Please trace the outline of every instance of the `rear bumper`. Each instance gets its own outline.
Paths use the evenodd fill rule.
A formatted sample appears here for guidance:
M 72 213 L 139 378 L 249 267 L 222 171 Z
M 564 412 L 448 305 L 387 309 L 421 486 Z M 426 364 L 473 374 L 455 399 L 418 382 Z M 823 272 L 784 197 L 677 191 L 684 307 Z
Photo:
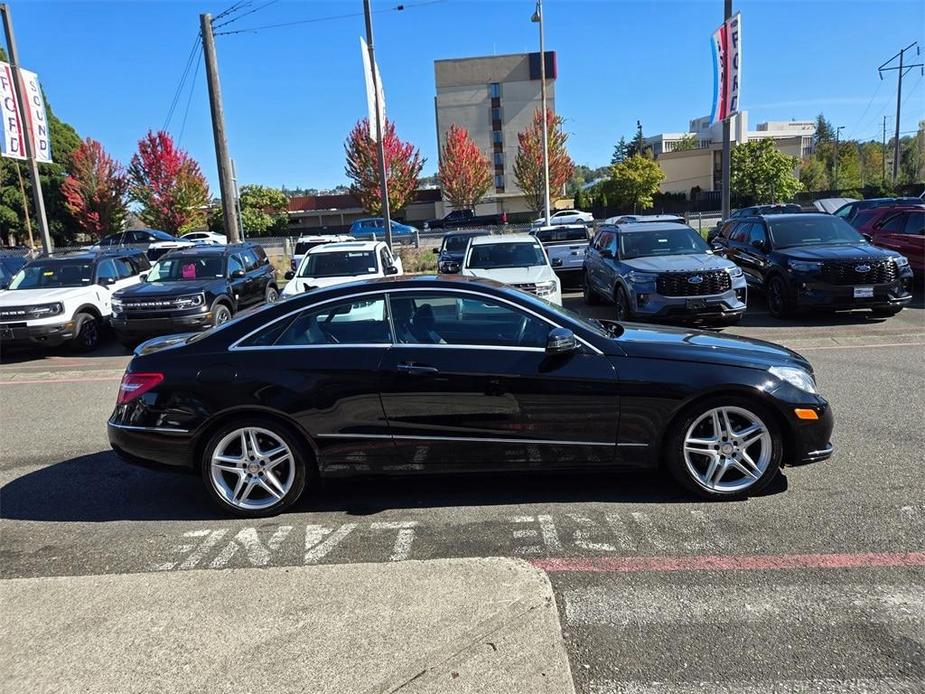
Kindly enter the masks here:
M 119 337 L 147 337 L 164 335 L 176 333 L 201 331 L 213 326 L 213 316 L 211 312 L 197 314 L 171 317 L 147 318 L 126 318 L 122 315 L 111 318 L 111 325 Z
M 4 347 L 23 346 L 58 346 L 73 339 L 76 334 L 76 321 L 67 321 L 65 322 L 30 326 L 23 324 L 0 324 L 0 346 Z
M 195 471 L 194 450 L 194 438 L 189 431 L 177 429 L 123 425 L 110 420 L 107 424 L 107 431 L 110 445 L 123 461 L 133 464 L 177 471 Z

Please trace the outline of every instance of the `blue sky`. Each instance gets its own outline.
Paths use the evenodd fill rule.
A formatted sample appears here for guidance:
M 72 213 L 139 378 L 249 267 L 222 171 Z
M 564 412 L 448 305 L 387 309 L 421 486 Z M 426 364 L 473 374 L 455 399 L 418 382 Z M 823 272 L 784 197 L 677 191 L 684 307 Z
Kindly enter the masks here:
M 358 37 L 364 33 L 361 0 L 333 2 L 280 0 L 228 26 L 227 30 L 358 13 L 352 17 L 217 37 L 230 147 L 242 183 L 326 187 L 344 183 L 342 142 L 355 121 L 366 113 Z M 606 164 L 620 135 L 631 136 L 639 118 L 646 133 L 686 131 L 688 120 L 709 113 L 712 83 L 709 35 L 722 19 L 722 0 L 613 1 L 545 0 L 547 50 L 558 51 L 557 111 L 566 119 L 571 156 L 579 163 L 595 166 Z M 162 127 L 199 26 L 199 12 L 224 10 L 233 0 L 82 2 L 20 1 L 11 3 L 22 65 L 38 73 L 54 110 L 82 134 L 100 140 L 114 156 L 127 163 L 144 132 Z M 846 127 L 843 137 L 879 138 L 883 115 L 895 116 L 895 72 L 881 83 L 875 68 L 913 40 L 925 41 L 925 2 L 890 0 L 858 1 L 738 0 L 733 7 L 743 15 L 743 100 L 752 128 L 760 121 L 811 118 L 821 111 L 835 123 Z M 429 4 L 407 0 L 404 12 L 392 11 L 397 1 L 373 0 L 376 45 L 389 114 L 402 138 L 414 141 L 427 159 L 424 174 L 436 171 L 433 60 L 538 50 L 532 2 L 444 0 Z M 204 72 L 200 64 L 180 144 L 201 162 L 214 191 L 218 191 Z M 925 114 L 925 85 L 917 69 L 905 79 L 902 131 L 913 130 Z M 181 96 L 169 129 L 179 137 L 190 87 Z M 251 10 L 269 0 L 252 0 Z

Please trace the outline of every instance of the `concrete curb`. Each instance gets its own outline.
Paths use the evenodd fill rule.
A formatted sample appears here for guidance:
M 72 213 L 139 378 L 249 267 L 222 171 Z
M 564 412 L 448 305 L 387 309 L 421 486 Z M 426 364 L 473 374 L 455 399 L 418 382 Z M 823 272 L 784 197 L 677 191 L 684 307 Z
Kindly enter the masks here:
M 7 692 L 76 691 L 139 692 L 240 691 L 371 693 L 477 692 L 561 694 L 574 691 L 551 584 L 545 573 L 518 559 L 480 558 L 357 564 L 91 576 L 14 579 L 0 582 L 4 626 L 0 641 L 0 666 Z

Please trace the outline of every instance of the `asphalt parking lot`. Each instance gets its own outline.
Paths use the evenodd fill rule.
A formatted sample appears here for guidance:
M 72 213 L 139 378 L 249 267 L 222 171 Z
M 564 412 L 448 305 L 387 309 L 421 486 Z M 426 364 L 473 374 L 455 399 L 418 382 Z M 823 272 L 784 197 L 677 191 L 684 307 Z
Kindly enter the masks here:
M 0 369 L 0 418 L 4 453 L 0 462 L 0 575 L 3 579 L 186 572 L 199 569 L 260 571 L 280 567 L 476 557 L 518 557 L 549 574 L 576 691 L 594 694 L 668 692 L 920 692 L 925 690 L 925 538 L 925 305 L 920 288 L 913 306 L 886 321 L 857 314 L 799 316 L 783 323 L 770 317 L 756 296 L 743 323 L 728 332 L 781 342 L 805 354 L 815 366 L 821 392 L 834 404 L 836 455 L 828 462 L 790 469 L 759 497 L 740 502 L 702 503 L 685 496 L 661 474 L 527 475 L 340 481 L 328 484 L 279 518 L 255 521 L 218 517 L 196 478 L 123 466 L 108 449 L 105 426 L 128 355 L 112 341 L 94 355 L 75 357 L 66 352 L 5 354 Z M 565 305 L 585 312 L 579 293 L 568 292 Z M 611 307 L 594 307 L 594 315 L 610 317 Z

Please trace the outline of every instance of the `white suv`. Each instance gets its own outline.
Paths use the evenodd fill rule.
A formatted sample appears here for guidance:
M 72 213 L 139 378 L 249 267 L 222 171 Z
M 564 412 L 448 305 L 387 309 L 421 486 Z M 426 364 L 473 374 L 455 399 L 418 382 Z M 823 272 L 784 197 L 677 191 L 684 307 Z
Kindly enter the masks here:
M 358 280 L 403 274 L 401 259 L 393 256 L 386 244 L 380 241 L 353 241 L 340 243 L 328 243 L 311 248 L 303 258 L 295 272 L 289 271 L 285 276 L 288 281 L 281 294 L 283 298 L 314 289 Z
M 303 235 L 298 238 L 293 250 L 293 256 L 291 262 L 291 269 L 295 271 L 308 251 L 317 246 L 335 242 L 348 242 L 355 241 L 354 237 L 347 235 Z
M 138 283 L 151 266 L 143 251 L 122 247 L 118 249 L 90 250 L 41 256 L 27 264 L 12 277 L 8 289 L 0 292 L 0 346 L 57 346 L 69 342 L 77 351 L 91 351 L 98 346 L 101 326 L 112 316 L 111 300 L 113 292 Z
M 560 280 L 556 276 L 544 248 L 535 236 L 525 234 L 476 236 L 469 241 L 460 271 L 461 275 L 492 279 L 536 295 L 558 305 L 562 304 Z

